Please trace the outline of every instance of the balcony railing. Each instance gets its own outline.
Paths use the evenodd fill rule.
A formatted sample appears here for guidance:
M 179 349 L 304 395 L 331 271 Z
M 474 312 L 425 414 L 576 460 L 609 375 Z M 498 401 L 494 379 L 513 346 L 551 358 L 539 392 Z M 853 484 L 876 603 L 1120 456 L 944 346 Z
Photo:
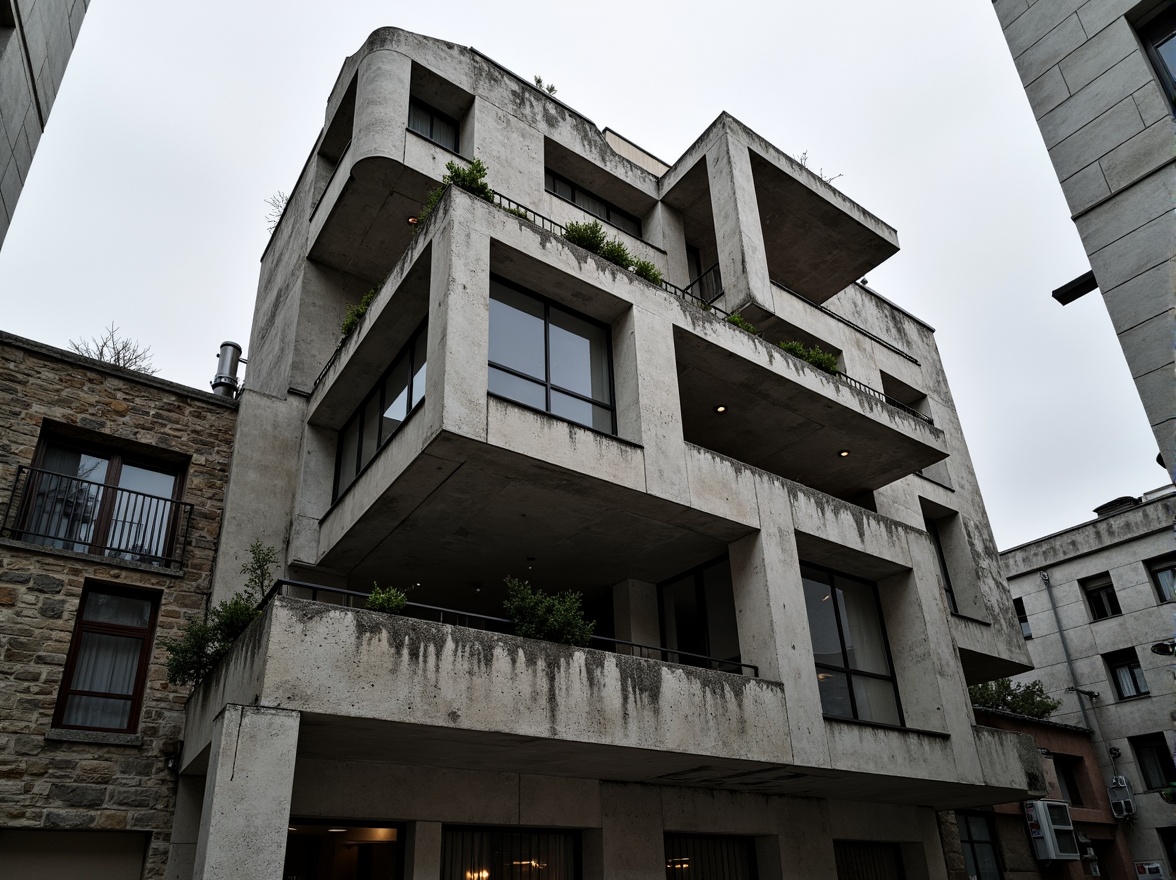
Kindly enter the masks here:
M 852 387 L 887 404 L 929 424 L 934 425 L 933 419 L 929 416 L 924 414 L 872 387 L 843 373 L 837 373 L 835 377 Z
M 617 653 L 743 675 L 759 678 L 758 666 L 733 660 L 710 657 L 665 647 L 649 645 L 594 634 L 590 639 L 590 647 Z M 511 635 L 515 626 L 513 620 L 410 601 L 406 605 L 401 616 Z M 263 599 L 261 605 L 266 605 L 277 595 L 303 599 L 351 608 L 364 609 L 369 594 L 350 590 L 285 579 L 276 582 Z
M 31 544 L 175 569 L 182 569 L 193 504 L 19 465 L 0 523 L 0 535 Z

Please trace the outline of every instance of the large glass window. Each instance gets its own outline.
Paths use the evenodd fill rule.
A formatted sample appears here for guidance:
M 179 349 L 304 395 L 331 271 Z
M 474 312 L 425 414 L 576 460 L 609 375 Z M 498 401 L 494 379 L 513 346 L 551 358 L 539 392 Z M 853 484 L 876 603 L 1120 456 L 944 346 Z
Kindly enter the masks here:
M 37 466 L 29 469 L 21 500 L 20 540 L 76 552 L 98 554 L 156 565 L 169 565 L 179 561 L 175 535 L 184 511 L 175 499 L 181 482 L 175 467 L 162 467 L 101 446 L 52 439 L 43 442 L 37 457 Z
M 904 724 L 884 629 L 876 584 L 808 564 L 802 564 L 801 570 L 822 708 L 825 715 L 896 725 Z
M 661 584 L 659 588 L 662 619 L 663 645 L 674 652 L 667 655 L 668 661 L 738 673 L 742 672 L 732 581 L 728 556 L 687 572 Z
M 313 818 L 292 818 L 289 825 L 282 877 L 291 880 L 398 880 L 404 876 L 404 854 L 403 829 L 395 824 L 357 825 L 344 821 Z
M 547 191 L 575 204 L 586 212 L 617 227 L 623 231 L 637 238 L 641 238 L 641 224 L 639 219 L 589 192 L 549 169 L 545 169 L 545 187 Z
M 755 880 L 757 873 L 754 840 L 748 837 L 712 834 L 687 834 L 667 833 L 664 837 L 667 880 Z
M 384 444 L 388 442 L 400 427 L 422 404 L 425 397 L 427 325 L 422 323 L 338 434 L 334 498 L 338 498 L 351 484 Z
M 525 829 L 447 827 L 442 830 L 441 880 L 574 880 L 578 875 L 578 835 L 574 832 Z
M 78 619 L 68 655 L 54 720 L 55 727 L 132 733 L 137 729 L 158 605 L 158 593 L 106 585 L 86 585 L 80 605 Z
M 490 292 L 488 389 L 491 393 L 606 433 L 615 434 L 615 415 L 612 390 L 611 351 L 608 327 L 578 315 L 499 279 L 491 278 Z
M 456 121 L 425 103 L 412 98 L 410 102 L 408 128 L 443 147 L 455 153 L 459 151 L 459 127 Z
M 970 880 L 1002 880 L 1003 876 L 1001 870 L 991 823 L 988 816 L 979 814 L 956 812 L 957 824 L 966 871 Z

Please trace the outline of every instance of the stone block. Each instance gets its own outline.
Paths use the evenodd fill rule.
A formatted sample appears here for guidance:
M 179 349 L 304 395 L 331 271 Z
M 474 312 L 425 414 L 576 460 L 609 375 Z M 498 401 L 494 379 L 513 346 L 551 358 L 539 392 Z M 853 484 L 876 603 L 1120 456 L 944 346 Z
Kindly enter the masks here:
M 1032 83 L 1025 87 L 1025 91 L 1035 117 L 1039 118 L 1059 105 L 1069 97 L 1071 93 L 1057 67 L 1053 67 Z
M 1078 9 L 1078 14 L 1085 31 L 1092 36 L 1097 34 L 1129 11 L 1138 4 L 1136 0 L 1088 0 Z
M 38 612 L 41 617 L 52 619 L 60 619 L 63 615 L 65 604 L 65 600 L 61 599 L 51 599 L 47 598 L 42 601 L 38 608 Z
M 1117 63 L 1138 49 L 1135 37 L 1125 19 L 1120 18 L 1093 36 L 1084 44 L 1061 61 L 1059 67 L 1071 92 L 1080 90 Z
M 1057 2 L 1034 4 L 1005 29 L 1005 35 L 1012 57 L 1017 58 L 1049 35 L 1062 24 L 1082 5 L 1083 0 L 1057 0 Z
M 993 7 L 1002 29 L 1007 28 L 1012 22 L 1029 8 L 1028 0 L 994 0 Z
M 1132 94 L 1145 125 L 1149 126 L 1154 122 L 1166 119 L 1171 119 L 1171 112 L 1166 99 L 1161 92 L 1157 84 L 1153 81 L 1145 85 Z
M 64 587 L 64 581 L 59 578 L 48 575 L 36 575 L 32 579 L 29 589 L 38 592 L 50 594 L 56 594 L 61 593 Z
M 13 752 L 17 755 L 38 755 L 44 747 L 44 739 L 38 736 L 24 735 L 19 735 L 15 737 L 13 744 Z
M 1077 219 L 1075 223 L 1087 253 L 1094 253 L 1130 234 L 1155 219 L 1170 215 L 1176 202 L 1176 172 L 1156 175 L 1118 194 L 1115 198 L 1108 200 Z M 1176 247 L 1176 235 L 1172 243 Z
M 46 810 L 42 818 L 42 828 L 73 829 L 94 827 L 97 815 L 91 812 Z
M 1059 179 L 1063 180 L 1095 161 L 1144 129 L 1133 98 L 1127 96 L 1114 106 L 1064 140 L 1054 146 L 1049 153 Z
M 1077 172 L 1067 179 L 1060 182 L 1072 214 L 1077 214 L 1089 208 L 1110 194 L 1110 190 L 1098 162 L 1093 162 L 1085 168 Z
M 1126 141 L 1103 157 L 1100 162 L 1107 183 L 1113 191 L 1118 191 L 1145 177 L 1164 165 L 1176 159 L 1176 125 L 1171 117 L 1166 117 Z
M 17 603 L 18 593 L 14 587 L 6 586 L 0 586 L 0 606 L 13 606 Z
M 1170 259 L 1174 240 L 1171 215 L 1156 219 L 1096 252 L 1090 254 L 1091 266 L 1101 289 L 1111 289 Z
M 1039 121 L 1042 136 L 1047 148 L 1052 148 L 1081 129 L 1137 90 L 1151 79 L 1151 72 L 1141 55 L 1128 56 L 1053 110 L 1041 117 Z
M 1153 426 L 1160 426 L 1164 423 L 1171 423 L 1176 416 L 1176 404 L 1173 400 L 1172 389 L 1172 367 L 1170 363 L 1134 379 L 1137 392 Z M 1172 437 L 1171 428 L 1176 425 L 1168 425 L 1169 434 L 1163 436 Z
M 54 784 L 50 787 L 49 795 L 53 800 L 75 807 L 99 807 L 105 802 L 107 794 L 106 786 L 82 784 Z

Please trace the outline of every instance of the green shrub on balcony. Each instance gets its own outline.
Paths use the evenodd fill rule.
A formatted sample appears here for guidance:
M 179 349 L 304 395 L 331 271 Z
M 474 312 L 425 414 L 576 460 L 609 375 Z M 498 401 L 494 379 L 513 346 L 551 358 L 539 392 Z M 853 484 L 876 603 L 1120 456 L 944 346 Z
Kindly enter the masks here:
M 631 271 L 638 276 L 652 283 L 661 285 L 662 274 L 652 262 L 636 258 L 620 240 L 608 239 L 600 222 L 594 221 L 585 223 L 572 221 L 566 225 L 563 237 L 571 243 L 587 250 L 618 266 Z
M 388 614 L 398 614 L 402 613 L 408 601 L 406 592 L 394 587 L 380 588 L 377 583 L 373 582 L 373 588 L 367 599 L 365 607 L 370 610 Z
M 241 568 L 246 580 L 244 588 L 229 598 L 208 609 L 204 621 L 190 620 L 181 628 L 179 638 L 159 640 L 167 652 L 167 679 L 170 684 L 193 685 L 204 679 L 230 651 L 235 641 L 262 612 L 259 606 L 267 590 L 271 570 L 278 562 L 277 550 L 256 540 L 249 547 L 250 560 Z
M 341 336 L 344 340 L 353 332 L 377 295 L 377 290 L 373 288 L 366 293 L 357 305 L 348 305 L 341 327 Z
M 613 239 L 605 242 L 597 253 L 604 259 L 620 267 L 627 269 L 633 264 L 633 258 L 624 244 L 617 240 Z
M 507 597 L 503 605 L 506 615 L 514 621 L 516 632 L 519 636 L 583 647 L 587 645 L 595 628 L 595 621 L 585 620 L 582 604 L 582 595 L 577 592 L 567 591 L 555 594 L 550 594 L 534 588 L 526 581 L 509 577 L 504 580 L 507 588 Z
M 634 260 L 632 265 L 636 275 L 656 285 L 660 285 L 662 281 L 662 274 L 658 268 L 651 262 L 644 260 Z
M 492 188 L 486 183 L 487 167 L 480 159 L 474 158 L 466 168 L 450 160 L 446 165 L 446 173 L 442 178 L 442 185 L 429 193 L 422 209 L 417 218 L 417 222 L 414 228 L 414 236 L 425 223 L 441 199 L 448 185 L 452 185 L 486 201 L 493 202 L 495 193 Z
M 607 241 L 603 227 L 598 221 L 583 223 L 573 221 L 566 225 L 563 237 L 571 243 L 593 253 L 600 254 Z
M 755 336 L 759 332 L 755 325 L 738 314 L 731 314 L 725 319 L 728 323 Z
M 836 374 L 838 370 L 838 360 L 835 354 L 822 350 L 819 345 L 809 348 L 799 341 L 779 341 L 778 345 L 783 351 L 829 374 Z

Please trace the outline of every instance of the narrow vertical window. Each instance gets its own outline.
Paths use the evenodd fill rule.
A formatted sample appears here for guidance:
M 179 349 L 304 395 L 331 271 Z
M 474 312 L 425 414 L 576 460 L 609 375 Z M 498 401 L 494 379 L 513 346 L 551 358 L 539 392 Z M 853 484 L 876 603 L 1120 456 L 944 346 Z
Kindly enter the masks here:
M 1027 640 L 1032 638 L 1032 631 L 1028 619 L 1023 598 L 1018 597 L 1013 600 L 1014 608 L 1020 625 L 1023 638 Z
M 1109 674 L 1115 685 L 1119 699 L 1126 699 L 1151 694 L 1134 647 L 1103 655 Z
M 1003 880 L 992 825 L 988 816 L 980 814 L 956 812 L 957 824 L 967 875 L 975 880 Z
M 924 516 L 925 528 L 931 539 L 934 546 L 946 597 L 950 611 L 955 614 L 959 614 L 959 610 L 940 534 L 938 521 Z

